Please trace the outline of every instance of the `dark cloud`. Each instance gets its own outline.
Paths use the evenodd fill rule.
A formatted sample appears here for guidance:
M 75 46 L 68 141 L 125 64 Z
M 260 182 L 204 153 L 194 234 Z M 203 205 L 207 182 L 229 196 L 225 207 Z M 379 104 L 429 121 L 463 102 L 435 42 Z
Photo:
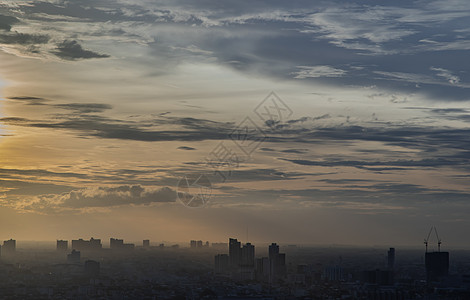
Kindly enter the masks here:
M 107 104 L 95 103 L 70 103 L 68 104 L 59 104 L 53 105 L 56 107 L 75 111 L 79 113 L 95 113 L 102 112 L 106 110 L 112 109 L 112 106 Z
M 51 38 L 47 35 L 37 34 L 29 34 L 23 33 L 11 32 L 7 34 L 0 34 L 0 43 L 7 44 L 31 45 L 38 44 L 47 44 L 50 39 Z
M 177 148 L 180 150 L 196 150 L 196 148 L 185 146 L 181 146 Z
M 67 40 L 57 45 L 57 50 L 52 52 L 62 59 L 71 60 L 85 59 L 100 58 L 106 58 L 110 56 L 106 54 L 102 54 L 88 50 L 82 48 L 82 47 L 77 41 L 73 40 Z
M 16 17 L 1 15 L 0 16 L 0 29 L 2 29 L 6 31 L 10 31 L 11 29 L 11 25 L 18 23 L 19 21 Z
M 26 96 L 18 96 L 14 97 L 10 97 L 7 99 L 12 100 L 25 102 L 28 105 L 45 105 L 45 102 L 48 102 L 49 100 L 42 98 L 38 97 Z
M 106 207 L 132 204 L 139 205 L 163 202 L 176 202 L 176 192 L 170 188 L 166 187 L 158 189 L 153 189 L 145 188 L 139 185 L 134 185 L 132 186 L 106 187 L 101 187 L 97 189 L 80 190 L 76 190 L 66 194 L 61 195 L 61 202 L 60 206 L 68 208 Z

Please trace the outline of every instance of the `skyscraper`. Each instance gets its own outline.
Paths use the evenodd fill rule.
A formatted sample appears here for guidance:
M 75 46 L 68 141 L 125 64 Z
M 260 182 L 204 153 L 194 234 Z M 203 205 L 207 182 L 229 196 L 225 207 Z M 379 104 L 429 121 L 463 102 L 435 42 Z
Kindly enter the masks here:
M 57 240 L 56 249 L 57 251 L 62 252 L 66 252 L 68 249 L 68 241 L 66 240 Z
M 16 240 L 10 239 L 11 240 L 4 241 L 3 246 L 3 254 L 10 255 L 10 254 L 14 254 L 16 251 Z
M 86 240 L 80 239 L 76 240 L 72 240 L 72 249 L 83 251 L 98 250 L 102 249 L 101 239 L 97 239 L 91 238 L 90 240 Z
M 427 282 L 437 281 L 442 277 L 448 275 L 449 267 L 449 252 L 426 252 L 425 255 L 425 262 Z
M 74 248 L 71 253 L 67 255 L 67 262 L 73 264 L 79 264 L 80 262 L 81 255 L 80 251 L 76 251 Z
M 269 247 L 269 251 L 270 271 L 270 281 L 272 282 L 276 281 L 281 278 L 285 277 L 286 273 L 285 253 L 279 253 L 279 247 L 276 243 L 272 243 Z
M 255 258 L 255 247 L 251 243 L 247 243 L 242 247 L 241 252 L 241 261 L 240 265 L 246 268 L 254 268 Z
M 150 242 L 147 238 L 147 240 L 143 240 L 143 248 L 149 248 L 150 246 Z
M 229 258 L 230 268 L 235 269 L 240 265 L 241 257 L 241 244 L 237 239 L 229 238 Z
M 92 260 L 87 260 L 84 265 L 85 269 L 85 274 L 89 277 L 95 278 L 99 276 L 100 270 L 100 263 L 96 261 Z
M 279 253 L 279 247 L 276 243 L 272 243 L 269 247 L 269 258 L 272 259 L 278 255 Z
M 388 252 L 388 265 L 387 265 L 389 270 L 393 270 L 394 269 L 395 259 L 395 248 L 390 248 Z
M 219 254 L 215 256 L 215 273 L 218 274 L 225 274 L 229 272 L 229 256 L 226 254 Z

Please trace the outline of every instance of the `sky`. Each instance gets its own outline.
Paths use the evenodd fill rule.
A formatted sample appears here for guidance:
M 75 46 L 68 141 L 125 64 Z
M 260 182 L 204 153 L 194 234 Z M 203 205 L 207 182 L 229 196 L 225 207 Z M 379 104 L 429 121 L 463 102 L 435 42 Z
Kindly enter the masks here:
M 464 0 L 436 1 L 345 1 L 88 0 L 10 1 L 0 0 L 0 211 L 0 239 L 43 240 L 116 237 L 134 241 L 145 239 L 173 242 L 195 240 L 226 241 L 230 236 L 249 241 L 332 245 L 409 245 L 421 247 L 431 225 L 437 227 L 444 247 L 470 247 L 468 237 L 470 205 L 470 104 L 470 5 Z

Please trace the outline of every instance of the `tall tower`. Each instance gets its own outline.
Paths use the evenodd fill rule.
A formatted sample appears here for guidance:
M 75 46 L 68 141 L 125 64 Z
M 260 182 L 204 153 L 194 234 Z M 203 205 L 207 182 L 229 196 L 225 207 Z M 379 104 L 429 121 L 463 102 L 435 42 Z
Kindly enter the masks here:
M 395 248 L 390 248 L 388 252 L 388 268 L 389 270 L 393 270 L 394 269 L 395 259 Z
M 430 231 L 425 241 L 426 248 L 425 257 L 425 263 L 427 283 L 439 281 L 440 278 L 448 275 L 449 269 L 449 252 L 441 252 L 440 249 L 441 244 L 441 240 L 438 235 L 436 227 L 432 226 Z M 438 251 L 428 252 L 428 244 L 430 236 L 433 231 L 434 231 L 437 239 Z
M 229 257 L 230 267 L 232 268 L 236 268 L 240 265 L 241 259 L 241 244 L 237 239 L 229 238 Z

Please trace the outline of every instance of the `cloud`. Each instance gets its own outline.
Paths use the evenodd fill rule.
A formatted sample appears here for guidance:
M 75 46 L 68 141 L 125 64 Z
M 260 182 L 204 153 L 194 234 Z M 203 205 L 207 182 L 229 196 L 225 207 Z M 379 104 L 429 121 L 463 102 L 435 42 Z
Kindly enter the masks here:
M 460 82 L 460 78 L 458 76 L 454 75 L 453 75 L 451 71 L 446 69 L 440 68 L 431 67 L 430 69 L 437 72 L 437 76 L 439 76 L 445 78 L 449 83 L 454 85 Z
M 176 192 L 169 187 L 165 187 L 158 189 L 152 189 L 138 185 L 134 185 L 132 186 L 104 187 L 76 190 L 59 196 L 60 199 L 59 206 L 69 208 L 107 207 L 132 204 L 137 205 L 166 202 L 176 202 Z
M 196 148 L 185 146 L 181 146 L 177 148 L 180 150 L 196 150 Z
M 296 72 L 291 73 L 296 76 L 293 78 L 300 79 L 310 78 L 327 77 L 338 77 L 342 76 L 347 73 L 346 71 L 328 66 L 298 66 L 296 67 L 300 70 Z
M 77 41 L 73 40 L 67 40 L 57 45 L 57 50 L 52 52 L 62 59 L 71 60 L 85 59 L 100 58 L 106 58 L 110 55 L 97 53 L 92 51 L 83 49 L 81 45 Z
M 0 29 L 2 29 L 6 31 L 10 31 L 11 29 L 11 25 L 18 23 L 19 21 L 16 17 L 1 15 L 0 16 Z
M 27 105 L 45 105 L 45 102 L 48 102 L 49 100 L 42 98 L 38 97 L 26 96 L 17 96 L 15 97 L 8 97 L 9 100 L 12 100 L 26 102 Z
M 10 32 L 11 33 L 4 34 L 0 34 L 0 43 L 3 44 L 9 44 L 28 45 L 43 44 L 47 44 L 50 39 L 51 38 L 47 35 L 39 34 L 28 34 L 24 33 Z
M 106 110 L 112 109 L 112 106 L 108 104 L 94 103 L 69 103 L 67 104 L 57 104 L 53 106 L 64 109 L 66 109 L 78 112 L 79 113 L 97 113 L 102 112 Z

